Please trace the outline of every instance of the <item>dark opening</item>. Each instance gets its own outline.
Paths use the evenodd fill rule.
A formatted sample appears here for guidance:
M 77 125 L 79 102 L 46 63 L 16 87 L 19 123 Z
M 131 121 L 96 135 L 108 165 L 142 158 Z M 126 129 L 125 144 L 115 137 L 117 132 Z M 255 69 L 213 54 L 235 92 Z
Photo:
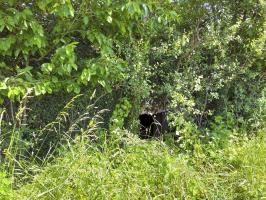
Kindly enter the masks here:
M 154 119 L 152 115 L 147 113 L 143 113 L 145 114 L 141 114 L 139 115 L 140 127 L 140 138 L 143 139 L 147 139 L 149 138 L 153 135 L 152 130 L 153 132 L 152 127 L 152 126 L 154 122 Z
M 178 140 L 179 139 L 179 135 L 176 135 L 176 132 L 175 127 L 169 127 L 168 121 L 167 119 L 167 115 L 166 111 L 159 111 L 161 112 L 151 113 L 144 113 L 139 115 L 140 127 L 139 137 L 142 139 L 157 138 L 158 138 L 164 135 L 165 134 L 169 134 L 169 136 L 173 136 L 174 140 Z

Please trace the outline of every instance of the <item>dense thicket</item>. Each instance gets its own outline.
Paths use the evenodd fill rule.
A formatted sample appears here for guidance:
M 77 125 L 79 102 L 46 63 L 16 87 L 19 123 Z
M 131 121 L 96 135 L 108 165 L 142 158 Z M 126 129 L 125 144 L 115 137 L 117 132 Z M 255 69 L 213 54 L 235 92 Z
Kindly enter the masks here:
M 121 130 L 127 129 L 135 134 L 139 132 L 138 115 L 143 111 L 167 111 L 167 119 L 172 131 L 180 139 L 174 144 L 184 151 L 194 151 L 198 142 L 216 141 L 219 146 L 226 146 L 227 139 L 236 136 L 255 134 L 265 128 L 266 114 L 266 83 L 265 52 L 266 29 L 265 14 L 266 4 L 264 0 L 146 0 L 142 1 L 110 0 L 10 0 L 6 1 L 0 0 L 0 161 L 4 161 L 6 169 L 22 170 L 17 161 L 25 158 L 46 164 L 47 155 L 60 152 L 59 145 L 69 143 L 69 138 L 74 139 L 77 135 L 88 134 L 91 141 L 97 143 L 96 135 L 104 132 L 110 141 L 119 135 Z M 91 128 L 98 124 L 101 115 L 104 123 L 99 130 L 91 134 Z M 164 140 L 169 140 L 166 132 Z M 103 109 L 110 110 L 103 113 Z
M 250 119 L 254 126 L 259 126 L 257 116 L 263 107 L 257 100 L 263 97 L 265 90 L 265 20 L 264 15 L 265 1 L 166 1 L 162 2 L 158 1 L 94 1 L 90 2 L 82 1 L 52 1 L 7 1 L 1 3 L 0 19 L 1 75 L 1 104 L 7 106 L 9 100 L 20 100 L 28 91 L 33 95 L 44 95 L 63 91 L 80 93 L 82 85 L 89 85 L 90 90 L 100 85 L 110 92 L 122 88 L 126 96 L 130 96 L 130 102 L 136 106 L 146 97 L 146 104 L 172 104 L 172 109 L 175 114 L 185 113 L 187 119 L 191 120 L 201 127 L 206 125 L 211 115 L 223 114 L 230 112 L 242 123 L 243 119 Z

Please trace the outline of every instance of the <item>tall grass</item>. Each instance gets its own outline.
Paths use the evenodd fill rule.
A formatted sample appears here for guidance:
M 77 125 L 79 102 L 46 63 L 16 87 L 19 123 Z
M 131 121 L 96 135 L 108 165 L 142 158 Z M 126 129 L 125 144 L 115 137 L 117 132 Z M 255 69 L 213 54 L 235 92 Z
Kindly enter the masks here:
M 137 136 L 119 128 L 115 129 L 111 132 L 98 127 L 103 110 L 98 112 L 92 112 L 94 105 L 88 106 L 85 112 L 70 120 L 69 111 L 73 108 L 76 97 L 67 104 L 54 121 L 38 131 L 38 138 L 33 145 L 34 151 L 32 155 L 25 154 L 28 147 L 22 137 L 22 132 L 27 125 L 22 121 L 26 108 L 25 103 L 19 107 L 15 122 L 10 130 L 4 134 L 10 137 L 4 137 L 2 126 L 3 112 L 0 116 L 0 144 L 6 144 L 5 158 L 1 159 L 0 172 L 0 199 L 124 199 L 261 199 L 266 198 L 266 130 L 262 131 L 255 137 L 226 138 L 226 145 L 221 148 L 216 145 L 216 141 L 204 144 L 199 142 L 194 144 L 192 153 L 179 152 L 178 148 L 162 141 L 150 140 L 140 140 Z
M 40 172 L 44 166 L 45 166 L 57 156 L 61 154 L 62 147 L 70 147 L 77 135 L 83 134 L 89 136 L 91 140 L 96 138 L 92 134 L 99 124 L 99 119 L 101 119 L 101 114 L 107 110 L 96 111 L 93 103 L 89 102 L 89 106 L 81 113 L 74 117 L 71 114 L 75 107 L 74 103 L 81 95 L 77 95 L 70 100 L 59 113 L 55 120 L 49 123 L 44 127 L 37 130 L 30 130 L 27 124 L 27 102 L 30 94 L 30 90 L 22 99 L 17 107 L 16 112 L 12 109 L 13 120 L 7 123 L 4 119 L 5 112 L 4 108 L 0 110 L 0 176 L 2 180 L 0 180 L 0 199 L 4 198 L 4 192 L 5 190 L 17 188 L 29 181 L 33 179 L 34 175 Z M 9 199 L 10 192 L 6 192 L 5 195 L 8 195 L 7 199 Z
M 17 192 L 20 198 L 39 199 L 261 199 L 266 198 L 266 141 L 265 137 L 244 140 L 240 142 L 233 141 L 230 147 L 216 152 L 214 156 L 208 157 L 203 155 L 190 157 L 184 154 L 176 154 L 164 143 L 157 141 L 141 141 L 127 133 L 127 137 L 120 138 L 123 142 L 123 147 L 114 145 L 111 147 L 104 142 L 100 146 L 87 143 L 83 140 L 76 143 L 64 156 L 57 158 L 54 163 L 45 167 L 41 173 L 34 178 L 33 182 L 20 188 Z

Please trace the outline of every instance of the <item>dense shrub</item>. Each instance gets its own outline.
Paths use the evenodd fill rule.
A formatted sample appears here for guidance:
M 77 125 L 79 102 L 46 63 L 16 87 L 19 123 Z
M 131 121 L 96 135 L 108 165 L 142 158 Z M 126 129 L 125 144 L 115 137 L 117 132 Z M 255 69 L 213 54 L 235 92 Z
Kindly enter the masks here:
M 186 0 L 174 1 L 146 0 L 142 1 L 108 0 L 35 0 L 9 0 L 0 2 L 0 179 L 0 198 L 13 199 L 11 198 L 78 199 L 86 198 L 119 199 L 129 198 L 190 199 L 254 199 L 265 198 L 265 135 L 266 108 L 265 39 L 265 2 L 261 0 L 232 1 L 228 0 Z M 137 138 L 140 126 L 137 116 L 142 112 L 157 113 L 161 110 L 167 117 L 170 127 L 164 135 L 158 134 L 161 141 L 142 141 Z

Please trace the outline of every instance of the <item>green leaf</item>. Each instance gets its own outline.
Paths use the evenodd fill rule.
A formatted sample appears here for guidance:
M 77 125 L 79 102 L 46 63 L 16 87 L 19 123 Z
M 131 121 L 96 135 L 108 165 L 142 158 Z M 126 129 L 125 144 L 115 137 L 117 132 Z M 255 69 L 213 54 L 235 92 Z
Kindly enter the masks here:
M 89 20 L 88 16 L 84 16 L 83 18 L 83 22 L 86 26 L 88 24 Z
M 0 51 L 3 51 L 7 52 L 11 47 L 11 45 L 15 43 L 15 38 L 11 37 L 7 37 L 9 38 L 0 38 Z
M 0 82 L 0 90 L 4 90 L 7 89 L 7 86 L 5 82 Z
M 80 87 L 77 85 L 75 85 L 74 90 L 75 93 L 78 94 L 80 93 Z
M 107 17 L 107 22 L 112 23 L 112 17 L 110 16 Z
M 45 63 L 41 65 L 41 70 L 44 72 L 50 74 L 48 73 L 52 72 L 55 66 L 51 63 Z

